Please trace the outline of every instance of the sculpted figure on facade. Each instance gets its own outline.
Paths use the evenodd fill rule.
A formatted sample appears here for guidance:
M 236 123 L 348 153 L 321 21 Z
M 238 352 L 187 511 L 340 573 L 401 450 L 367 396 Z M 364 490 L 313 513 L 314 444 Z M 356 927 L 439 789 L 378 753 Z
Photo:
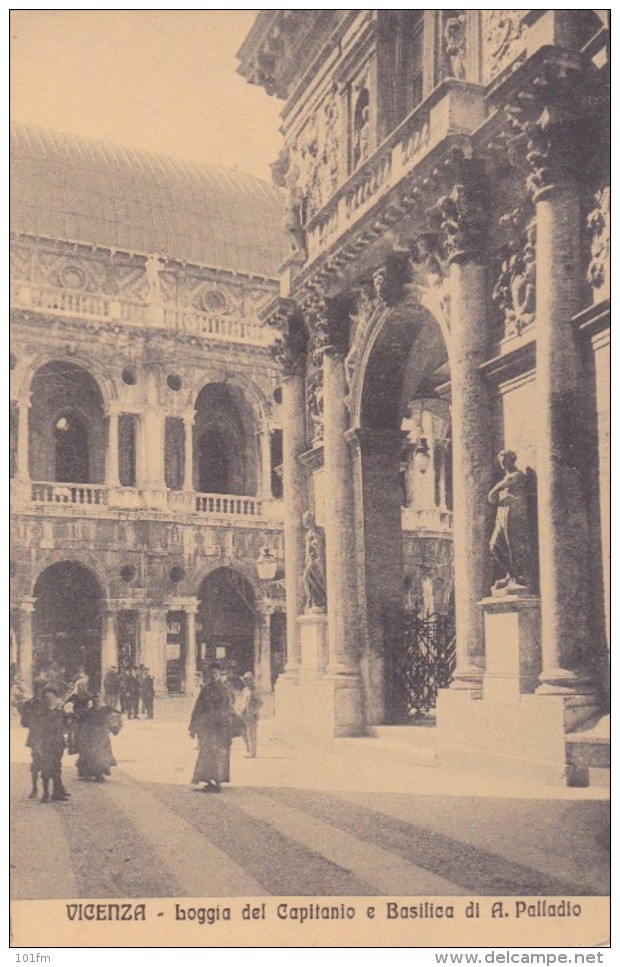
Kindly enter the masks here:
M 520 334 L 523 329 L 534 321 L 536 309 L 536 220 L 531 220 L 526 227 L 524 237 L 521 241 L 509 246 L 502 261 L 499 277 L 491 296 L 503 314 L 506 337 Z
M 532 537 L 532 523 L 530 509 L 530 489 L 528 475 L 516 466 L 517 456 L 512 450 L 501 450 L 497 458 L 505 476 L 488 493 L 488 501 L 497 508 L 495 526 L 490 542 L 491 553 L 502 575 L 493 585 L 493 592 L 509 592 L 519 590 L 531 589 L 534 569 L 534 543 Z
M 306 613 L 325 613 L 327 605 L 325 565 L 325 545 L 323 531 L 316 524 L 313 514 L 308 511 L 303 514 L 302 522 L 306 532 L 305 537 L 305 561 L 303 574 L 304 602 L 304 609 Z
M 444 34 L 445 51 L 449 76 L 459 79 L 465 79 L 465 53 L 466 37 L 465 22 L 466 18 L 464 13 L 449 17 L 445 21 Z
M 287 190 L 284 215 L 282 226 L 284 232 L 289 241 L 292 258 L 299 261 L 304 261 L 307 256 L 305 231 L 303 227 L 303 210 L 304 196 L 303 191 L 298 184 L 299 170 L 294 164 L 287 172 L 285 182 Z
M 162 295 L 160 273 L 163 271 L 164 263 L 156 253 L 147 258 L 145 265 L 145 270 L 149 304 L 160 304 L 162 300 Z
M 610 278 L 609 274 L 610 266 L 610 189 L 607 185 L 595 194 L 597 205 L 589 214 L 587 220 L 587 227 L 592 236 L 591 249 L 591 260 L 588 267 L 587 277 L 590 285 L 600 293 L 600 299 L 609 294 Z

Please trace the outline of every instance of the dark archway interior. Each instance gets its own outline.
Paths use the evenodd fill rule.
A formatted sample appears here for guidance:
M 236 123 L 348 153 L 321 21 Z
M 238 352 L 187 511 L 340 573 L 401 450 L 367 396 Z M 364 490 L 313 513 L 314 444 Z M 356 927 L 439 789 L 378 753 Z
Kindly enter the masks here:
M 53 481 L 67 483 L 103 483 L 105 478 L 105 455 L 107 438 L 103 400 L 98 384 L 86 370 L 72 363 L 56 361 L 42 366 L 34 376 L 32 384 L 32 404 L 30 410 L 30 449 L 29 458 L 31 479 L 38 481 Z
M 101 589 L 97 580 L 90 570 L 76 562 L 68 561 L 52 565 L 41 574 L 36 583 L 34 593 L 36 600 L 34 618 L 34 659 L 35 673 L 55 661 L 64 672 L 65 680 L 69 681 L 74 678 L 82 665 L 95 688 L 100 686 L 101 661 Z
M 89 452 L 88 431 L 83 421 L 78 416 L 68 412 L 62 414 L 56 422 L 55 431 L 55 480 L 61 482 L 84 483 L 89 483 Z
M 215 427 L 205 431 L 198 441 L 198 469 L 199 481 L 198 490 L 203 493 L 229 494 L 234 493 L 231 476 L 229 454 L 229 444 L 221 430 Z
M 222 383 L 212 383 L 203 387 L 196 400 L 194 428 L 194 487 L 198 492 L 231 494 L 255 496 L 257 491 L 258 473 L 258 454 L 256 436 L 257 427 L 251 408 L 238 388 Z
M 394 310 L 384 325 L 372 348 L 364 377 L 360 423 L 363 428 L 400 430 L 402 420 L 407 416 L 409 403 L 416 398 L 430 398 L 435 395 L 437 387 L 448 380 L 447 349 L 439 326 L 426 310 L 405 305 Z
M 201 584 L 198 595 L 199 601 L 197 628 L 198 651 L 201 663 L 205 668 L 211 660 L 220 660 L 228 666 L 231 681 L 235 684 L 238 677 L 247 671 L 254 671 L 255 596 L 251 585 L 242 575 L 231 568 L 220 568 L 208 575 Z

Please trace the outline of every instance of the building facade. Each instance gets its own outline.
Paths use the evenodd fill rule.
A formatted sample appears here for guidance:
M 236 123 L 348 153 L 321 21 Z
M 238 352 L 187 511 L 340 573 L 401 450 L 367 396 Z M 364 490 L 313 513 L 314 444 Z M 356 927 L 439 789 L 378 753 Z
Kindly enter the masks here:
M 274 334 L 258 315 L 277 290 L 275 275 L 282 256 L 280 192 L 256 179 L 227 170 L 182 162 L 19 125 L 12 136 L 11 345 L 11 496 L 12 500 L 11 615 L 13 659 L 24 679 L 54 660 L 71 678 L 82 664 L 96 683 L 110 666 L 148 665 L 160 693 L 193 692 L 195 671 L 217 656 L 237 674 L 253 669 L 268 705 L 274 682 L 285 661 L 281 478 L 274 472 L 281 462 L 279 378 L 268 348 Z
M 484 758 L 497 770 L 531 769 L 548 777 L 583 779 L 566 738 L 599 718 L 607 704 L 609 584 L 608 488 L 609 302 L 608 31 L 602 16 L 593 11 L 329 11 L 261 11 L 239 54 L 241 75 L 281 101 L 285 148 L 273 165 L 274 179 L 287 193 L 284 227 L 290 250 L 280 274 L 280 295 L 262 315 L 281 331 L 288 664 L 277 686 L 276 717 L 286 726 L 301 707 L 309 734 L 354 735 L 408 716 L 401 672 L 407 607 L 455 617 L 456 651 L 450 686 L 437 691 L 437 727 L 443 759 L 463 764 Z M 325 602 L 312 591 L 313 562 L 325 541 Z

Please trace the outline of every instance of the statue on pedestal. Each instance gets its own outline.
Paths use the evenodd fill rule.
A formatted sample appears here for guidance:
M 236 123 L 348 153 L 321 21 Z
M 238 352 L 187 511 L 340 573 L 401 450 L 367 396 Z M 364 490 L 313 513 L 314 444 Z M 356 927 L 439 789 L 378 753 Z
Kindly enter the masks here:
M 530 481 L 528 475 L 516 467 L 517 456 L 513 451 L 503 450 L 498 455 L 498 460 L 505 473 L 504 477 L 492 488 L 488 495 L 489 502 L 497 507 L 495 526 L 490 542 L 491 553 L 503 575 L 494 583 L 492 594 L 505 594 L 532 591 L 532 576 L 535 570 L 534 554 L 535 550 L 532 534 L 532 522 L 530 510 Z
M 304 599 L 304 609 L 306 613 L 325 613 L 327 604 L 326 591 L 325 562 L 325 548 L 323 532 L 315 523 L 314 517 L 311 512 L 305 512 L 301 520 L 306 531 L 305 540 L 305 561 L 303 575 Z

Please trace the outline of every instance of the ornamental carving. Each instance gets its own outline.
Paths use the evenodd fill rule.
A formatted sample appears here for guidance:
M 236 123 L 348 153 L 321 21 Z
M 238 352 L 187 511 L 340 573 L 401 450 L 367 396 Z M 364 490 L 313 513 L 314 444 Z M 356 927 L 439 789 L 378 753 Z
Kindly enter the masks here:
M 272 167 L 275 184 L 287 188 L 288 194 L 285 231 L 291 241 L 294 255 L 301 251 L 305 252 L 305 226 L 327 203 L 341 182 L 342 122 L 339 92 L 334 88 L 319 107 L 310 116 L 295 138 Z M 301 234 L 304 230 L 303 245 Z
M 482 170 L 476 159 L 466 157 L 461 149 L 457 149 L 453 154 L 449 168 L 454 169 L 455 181 L 450 192 L 439 199 L 437 204 L 440 220 L 444 251 L 449 261 L 462 261 L 480 258 L 483 250 L 486 221 L 487 202 L 484 196 L 484 182 Z
M 444 26 L 444 48 L 447 76 L 464 80 L 466 72 L 465 67 L 466 45 L 466 14 L 453 12 L 455 15 L 447 16 Z
M 502 10 L 494 9 L 483 11 L 483 58 L 485 79 L 487 83 L 496 77 L 522 53 L 525 47 L 526 29 L 523 20 L 526 10 Z
M 606 186 L 598 191 L 595 196 L 597 205 L 587 216 L 587 227 L 592 236 L 591 249 L 591 258 L 587 272 L 587 278 L 589 283 L 595 291 L 595 300 L 599 301 L 609 296 L 610 284 L 610 187 Z
M 307 349 L 307 335 L 300 329 L 296 329 L 277 336 L 269 350 L 272 357 L 281 370 L 284 376 L 290 376 L 303 375 L 306 367 Z
M 519 335 L 524 328 L 534 322 L 536 310 L 536 221 L 532 218 L 524 227 L 524 208 L 519 208 L 500 219 L 500 225 L 508 226 L 511 237 L 502 253 L 499 276 L 491 296 L 501 312 L 504 326 L 504 334 L 506 338 Z

